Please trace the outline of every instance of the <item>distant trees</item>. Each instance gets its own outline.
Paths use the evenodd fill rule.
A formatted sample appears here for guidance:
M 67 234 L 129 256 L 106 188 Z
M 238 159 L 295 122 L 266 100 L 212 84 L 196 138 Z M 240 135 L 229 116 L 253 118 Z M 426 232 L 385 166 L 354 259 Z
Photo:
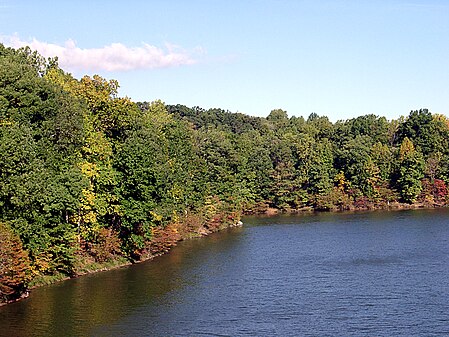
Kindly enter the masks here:
M 403 200 L 410 203 L 415 202 L 422 188 L 421 180 L 424 176 L 424 162 L 422 154 L 417 150 L 415 148 L 411 140 L 406 137 L 402 142 L 399 151 L 399 168 L 397 184 L 400 194 Z

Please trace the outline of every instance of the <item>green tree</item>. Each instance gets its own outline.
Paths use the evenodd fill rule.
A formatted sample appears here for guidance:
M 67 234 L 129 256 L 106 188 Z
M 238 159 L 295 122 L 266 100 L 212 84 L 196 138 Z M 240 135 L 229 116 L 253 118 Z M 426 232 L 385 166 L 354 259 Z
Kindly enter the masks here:
M 335 175 L 334 160 L 334 156 L 331 143 L 326 138 L 323 141 L 314 143 L 312 147 L 312 154 L 310 166 L 308 173 L 308 191 L 313 195 L 327 194 L 333 186 L 333 178 Z
M 279 139 L 272 145 L 271 156 L 273 164 L 273 170 L 271 174 L 272 182 L 271 191 L 270 193 L 273 197 L 272 203 L 275 208 L 288 209 L 296 206 L 297 203 L 296 198 L 296 191 L 299 187 L 296 181 L 296 173 L 293 156 L 287 136 Z
M 59 270 L 70 271 L 73 258 L 73 224 L 69 221 L 76 210 L 83 183 L 81 173 L 77 168 L 75 162 L 84 138 L 82 111 L 79 104 L 57 86 L 47 80 L 44 74 L 57 65 L 53 62 L 47 62 L 34 53 L 25 48 L 17 51 L 0 46 L 0 100 L 1 104 L 0 147 L 2 182 L 0 186 L 0 214 L 2 219 L 8 221 L 19 235 L 25 247 L 29 252 L 34 268 L 41 272 Z
M 433 152 L 443 152 L 447 151 L 449 143 L 448 142 L 448 128 L 446 123 L 440 118 L 434 118 L 428 109 L 422 109 L 418 111 L 412 111 L 402 124 L 400 124 L 398 128 L 398 135 L 397 140 L 399 145 L 405 138 L 409 138 L 413 142 L 415 146 L 419 147 L 424 155 L 427 156 Z
M 404 137 L 404 139 L 399 150 L 399 171 L 397 184 L 399 192 L 403 201 L 410 203 L 415 202 L 422 188 L 421 184 L 421 180 L 424 176 L 424 160 L 422 155 L 414 146 L 410 139 Z
M 337 152 L 337 168 L 343 171 L 346 177 L 350 182 L 352 187 L 360 190 L 365 196 L 372 196 L 374 192 L 370 181 L 373 177 L 371 176 L 373 167 L 373 163 L 370 157 L 371 141 L 372 143 L 371 137 L 357 135 L 356 137 L 346 142 Z

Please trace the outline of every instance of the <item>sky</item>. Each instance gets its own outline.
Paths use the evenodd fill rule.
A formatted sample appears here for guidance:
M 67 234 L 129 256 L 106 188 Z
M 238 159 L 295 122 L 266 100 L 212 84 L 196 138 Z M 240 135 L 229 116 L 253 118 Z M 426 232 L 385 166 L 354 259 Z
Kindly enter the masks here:
M 48 57 L 58 56 L 60 67 L 77 78 L 97 74 L 107 79 L 116 79 L 120 84 L 119 94 L 135 101 L 152 101 L 160 99 L 167 104 L 182 104 L 190 107 L 215 108 L 265 117 L 274 109 L 285 109 L 289 116 L 309 116 L 312 112 L 329 117 L 331 121 L 344 120 L 367 114 L 385 116 L 390 120 L 405 116 L 412 110 L 427 108 L 433 113 L 449 114 L 449 0 L 226 0 L 208 0 L 48 1 L 0 0 L 0 43 L 16 48 L 27 45 Z

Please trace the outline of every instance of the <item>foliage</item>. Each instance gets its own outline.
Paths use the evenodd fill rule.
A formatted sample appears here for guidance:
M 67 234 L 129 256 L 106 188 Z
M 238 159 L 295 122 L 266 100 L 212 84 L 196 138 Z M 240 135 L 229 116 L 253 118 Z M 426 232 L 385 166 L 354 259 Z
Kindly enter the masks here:
M 24 292 L 30 279 L 30 272 L 29 274 L 30 263 L 27 252 L 23 248 L 19 237 L 13 233 L 11 228 L 3 222 L 0 222 L 0 242 L 2 243 L 0 246 L 0 303 L 16 299 Z
M 326 210 L 364 209 L 386 205 L 396 201 L 442 205 L 447 204 L 447 184 L 449 180 L 449 121 L 445 116 L 433 114 L 426 109 L 413 111 L 406 117 L 390 121 L 372 114 L 334 123 L 312 112 L 307 118 L 288 115 L 284 109 L 274 109 L 264 119 L 218 109 L 189 108 L 183 105 L 166 105 L 161 101 L 134 103 L 128 97 L 118 97 L 119 82 L 94 75 L 77 79 L 60 69 L 56 59 L 45 59 L 28 48 L 14 50 L 0 45 L 0 217 L 2 241 L 0 257 L 4 260 L 14 255 L 19 264 L 13 278 L 2 278 L 2 301 L 23 291 L 30 279 L 53 278 L 57 275 L 74 275 L 82 271 L 80 257 L 95 263 L 113 263 L 118 259 L 139 260 L 169 249 L 180 239 L 202 235 L 237 223 L 242 212 L 261 211 L 269 207 L 285 210 L 307 209 Z M 2 268 L 17 268 L 4 262 Z
M 424 176 L 424 162 L 422 154 L 417 150 L 416 150 L 411 140 L 406 137 L 403 141 L 399 150 L 399 164 L 400 164 L 397 183 L 399 192 L 403 201 L 410 203 L 415 202 L 421 191 L 421 180 Z

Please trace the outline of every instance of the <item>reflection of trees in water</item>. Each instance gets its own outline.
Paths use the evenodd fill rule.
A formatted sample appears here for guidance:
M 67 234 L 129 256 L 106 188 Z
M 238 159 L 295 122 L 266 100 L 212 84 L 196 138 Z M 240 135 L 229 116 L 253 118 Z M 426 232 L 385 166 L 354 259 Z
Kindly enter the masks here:
M 0 334 L 7 332 L 6 336 L 56 335 L 54 336 L 87 335 L 98 326 L 113 324 L 143 306 L 154 306 L 155 310 L 160 303 L 177 300 L 167 294 L 195 284 L 199 275 L 195 275 L 195 271 L 211 255 L 217 256 L 221 252 L 231 250 L 236 238 L 244 229 L 234 228 L 202 238 L 182 242 L 168 254 L 158 257 L 153 260 L 131 266 L 69 280 L 49 286 L 34 289 L 29 299 L 1 308 L 0 325 L 5 328 Z M 16 325 L 22 330 L 11 329 Z

